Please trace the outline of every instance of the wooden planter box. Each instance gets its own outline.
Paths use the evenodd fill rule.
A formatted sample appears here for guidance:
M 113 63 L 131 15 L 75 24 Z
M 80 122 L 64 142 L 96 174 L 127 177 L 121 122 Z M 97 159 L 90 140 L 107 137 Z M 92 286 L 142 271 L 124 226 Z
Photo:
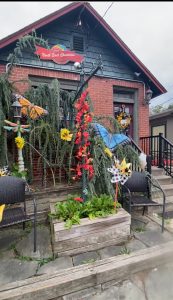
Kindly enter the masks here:
M 126 212 L 123 208 L 120 208 L 117 214 L 113 215 L 103 218 L 98 218 L 91 220 L 87 218 L 81 219 L 81 225 L 73 225 L 71 229 L 67 229 L 64 227 L 65 223 L 55 219 L 51 220 L 51 234 L 52 238 L 53 250 L 55 256 L 61 256 L 72 255 L 85 252 L 103 248 L 110 245 L 116 245 L 121 243 L 127 241 L 130 235 L 130 230 L 131 218 L 130 214 Z M 55 209 L 51 203 L 51 213 Z

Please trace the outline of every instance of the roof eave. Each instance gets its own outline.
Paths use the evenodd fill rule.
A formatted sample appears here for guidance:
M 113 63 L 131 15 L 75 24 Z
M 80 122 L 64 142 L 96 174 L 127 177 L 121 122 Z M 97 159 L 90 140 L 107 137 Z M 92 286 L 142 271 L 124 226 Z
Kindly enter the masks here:
M 135 55 L 127 46 L 121 39 L 114 31 L 105 21 L 95 10 L 92 6 L 88 6 L 90 7 L 87 7 L 91 14 L 95 15 L 94 16 L 102 25 L 109 33 L 112 37 L 120 46 L 130 57 L 138 66 L 151 81 L 155 84 L 162 94 L 167 92 L 167 91 L 154 76 L 145 66 Z
M 44 26 L 58 18 L 64 15 L 81 6 L 81 2 L 76 2 L 68 5 L 40 19 L 16 32 L 0 40 L 0 49 L 1 49 L 10 44 L 21 38 L 22 36 L 27 34 L 33 30 L 35 30 L 43 26 Z M 86 5 L 86 3 L 83 3 L 83 5 Z
M 143 72 L 152 82 L 157 88 L 159 90 L 160 94 L 166 93 L 167 91 L 154 76 L 126 45 L 121 39 L 96 11 L 89 3 L 84 1 L 82 2 L 78 1 L 80 2 L 74 2 L 49 15 L 44 17 L 41 19 L 33 23 L 14 33 L 1 40 L 0 41 L 0 49 L 14 42 L 18 39 L 34 30 L 46 25 L 51 22 L 60 17 L 68 13 L 81 6 L 85 6 L 92 15 L 100 22 L 103 27 L 110 35 L 113 39 L 136 64 Z

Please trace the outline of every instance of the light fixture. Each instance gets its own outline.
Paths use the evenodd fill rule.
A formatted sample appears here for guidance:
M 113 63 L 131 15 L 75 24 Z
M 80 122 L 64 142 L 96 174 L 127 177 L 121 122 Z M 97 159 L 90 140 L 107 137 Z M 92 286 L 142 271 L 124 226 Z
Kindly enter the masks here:
M 145 105 L 149 105 L 151 98 L 152 100 L 153 91 L 149 88 L 148 88 L 145 93 L 144 104 Z
M 77 62 L 74 63 L 74 68 L 77 69 L 81 69 L 81 63 Z
M 14 118 L 19 119 L 21 118 L 21 112 L 22 106 L 17 99 L 16 102 L 15 100 L 11 106 L 13 108 L 13 112 Z

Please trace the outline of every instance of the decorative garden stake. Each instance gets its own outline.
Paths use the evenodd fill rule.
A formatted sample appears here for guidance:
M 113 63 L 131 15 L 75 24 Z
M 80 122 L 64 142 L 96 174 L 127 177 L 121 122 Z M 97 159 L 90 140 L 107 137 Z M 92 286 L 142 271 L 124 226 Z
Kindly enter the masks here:
M 12 105 L 12 106 L 14 110 L 14 118 L 18 119 L 17 120 L 17 123 L 9 122 L 11 121 L 5 120 L 6 125 L 7 124 L 11 126 L 4 126 L 4 129 L 17 133 L 17 138 L 16 136 L 15 140 L 18 150 L 18 160 L 19 172 L 23 172 L 25 168 L 24 167 L 24 163 L 22 151 L 24 144 L 24 140 L 21 136 L 21 133 L 30 131 L 29 127 L 31 126 L 29 125 L 21 125 L 20 121 L 21 115 L 21 111 L 22 105 L 17 101 L 15 101 Z M 25 178 L 24 175 L 21 177 Z
M 112 166 L 112 168 L 108 168 L 108 170 L 113 176 L 111 180 L 112 183 L 116 183 L 115 194 L 115 206 L 116 204 L 118 193 L 118 183 L 124 185 L 124 184 L 128 179 L 131 175 L 131 169 L 130 171 L 131 163 L 126 163 L 125 157 L 123 160 L 120 165 L 119 161 L 114 156 L 115 165 Z

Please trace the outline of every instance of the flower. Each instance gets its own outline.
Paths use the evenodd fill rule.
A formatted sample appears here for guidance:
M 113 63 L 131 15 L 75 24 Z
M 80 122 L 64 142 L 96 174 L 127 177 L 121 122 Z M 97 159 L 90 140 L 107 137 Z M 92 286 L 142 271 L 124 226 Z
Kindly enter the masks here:
M 74 200 L 79 202 L 83 202 L 83 199 L 79 197 L 75 197 L 77 198 L 74 198 Z
M 82 178 L 83 170 L 86 170 L 86 176 L 88 176 L 89 180 L 93 177 L 94 173 L 94 169 L 92 165 L 92 160 L 90 157 L 90 151 L 89 147 L 91 143 L 90 142 L 89 127 L 89 123 L 91 123 L 93 118 L 93 114 L 90 111 L 90 107 L 88 102 L 86 98 L 87 98 L 88 92 L 86 89 L 81 95 L 81 96 L 77 101 L 76 100 L 75 107 L 77 111 L 75 119 L 77 132 L 76 135 L 75 144 L 77 145 L 77 149 L 76 158 L 78 159 L 78 163 L 76 167 L 76 175 L 72 177 L 74 180 Z
M 111 158 L 113 155 L 109 148 L 105 148 L 104 151 L 107 155 Z
M 71 141 L 73 134 L 70 134 L 70 131 L 68 129 L 64 128 L 62 129 L 61 130 L 60 135 L 61 139 L 67 141 Z
M 16 137 L 15 139 L 15 143 L 16 143 L 18 149 L 23 149 L 24 145 L 25 145 L 25 141 L 24 138 L 20 137 Z
M 2 176 L 6 176 L 5 172 L 1 169 L 0 170 L 0 178 Z

